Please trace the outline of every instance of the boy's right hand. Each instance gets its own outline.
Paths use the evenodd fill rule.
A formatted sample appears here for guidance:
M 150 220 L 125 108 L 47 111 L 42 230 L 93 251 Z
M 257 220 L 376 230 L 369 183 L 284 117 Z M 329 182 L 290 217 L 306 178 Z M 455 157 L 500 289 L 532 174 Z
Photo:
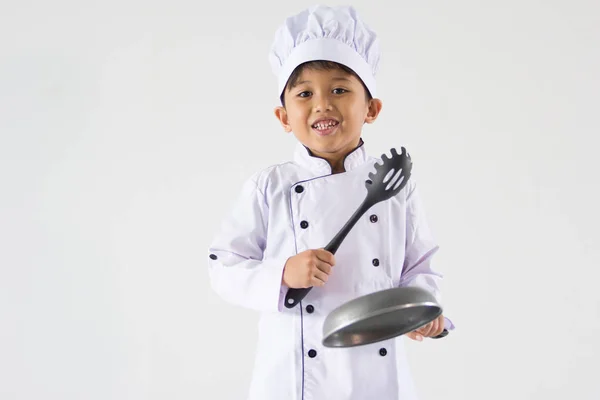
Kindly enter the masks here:
M 284 266 L 283 281 L 289 288 L 307 288 L 313 286 L 322 286 L 326 283 L 335 263 L 334 255 L 329 251 L 322 249 L 316 249 L 312 250 L 307 250 L 289 258 Z

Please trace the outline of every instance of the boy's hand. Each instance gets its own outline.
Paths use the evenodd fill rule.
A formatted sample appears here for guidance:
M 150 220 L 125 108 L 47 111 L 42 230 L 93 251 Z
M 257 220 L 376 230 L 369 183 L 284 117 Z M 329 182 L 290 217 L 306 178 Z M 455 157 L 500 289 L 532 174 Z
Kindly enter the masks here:
M 290 288 L 307 288 L 313 286 L 322 286 L 326 283 L 335 263 L 334 255 L 330 252 L 323 249 L 316 249 L 314 250 L 307 250 L 289 258 L 285 264 L 283 276 L 283 282 Z
M 434 337 L 439 335 L 443 331 L 444 327 L 444 318 L 441 314 L 437 319 L 420 328 L 405 335 L 410 338 L 417 341 L 422 341 L 424 337 Z

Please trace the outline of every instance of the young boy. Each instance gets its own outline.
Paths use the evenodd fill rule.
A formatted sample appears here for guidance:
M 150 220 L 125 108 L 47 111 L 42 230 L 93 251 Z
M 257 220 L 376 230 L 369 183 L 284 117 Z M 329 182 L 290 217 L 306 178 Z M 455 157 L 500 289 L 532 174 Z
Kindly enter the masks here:
M 438 282 L 442 277 L 431 269 L 431 258 L 438 248 L 429 232 L 413 175 L 404 189 L 393 198 L 377 204 L 354 226 L 334 256 L 323 249 L 354 212 L 366 194 L 364 182 L 378 160 L 367 155 L 361 133 L 363 124 L 375 122 L 383 104 L 376 96 L 375 75 L 379 59 L 377 36 L 361 21 L 352 7 L 330 7 L 315 6 L 287 19 L 277 32 L 270 56 L 278 81 L 282 105 L 274 110 L 285 132 L 292 132 L 299 141 L 292 161 L 267 168 L 253 175 L 245 184 L 239 197 L 209 249 L 209 269 L 212 288 L 226 300 L 261 312 L 256 360 L 249 400 L 315 400 L 416 399 L 401 338 L 395 338 L 372 344 L 348 348 L 327 348 L 321 345 L 323 321 L 331 310 L 352 299 L 377 291 L 399 286 L 420 286 L 439 298 Z M 441 317 L 407 336 L 415 340 L 438 335 L 444 328 L 453 329 L 450 322 Z M 290 309 L 283 305 L 288 288 L 314 287 L 299 305 Z

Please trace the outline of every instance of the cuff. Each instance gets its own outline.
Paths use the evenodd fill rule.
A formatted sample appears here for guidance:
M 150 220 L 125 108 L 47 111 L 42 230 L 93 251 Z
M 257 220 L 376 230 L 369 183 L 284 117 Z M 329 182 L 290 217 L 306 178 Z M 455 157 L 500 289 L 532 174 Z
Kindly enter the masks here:
M 283 271 L 287 259 L 282 260 L 273 260 L 263 261 L 263 266 L 265 274 L 263 276 L 263 281 L 260 286 L 264 291 L 263 304 L 258 308 L 267 310 L 281 312 L 284 307 L 284 302 L 287 291 L 287 286 L 283 282 Z

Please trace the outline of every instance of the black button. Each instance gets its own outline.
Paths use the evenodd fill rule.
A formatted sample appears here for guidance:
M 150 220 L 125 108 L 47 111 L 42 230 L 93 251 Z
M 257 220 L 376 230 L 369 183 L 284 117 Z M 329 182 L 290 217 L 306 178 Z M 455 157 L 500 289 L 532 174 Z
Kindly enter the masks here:
M 314 311 L 314 306 L 312 305 L 307 305 L 306 310 L 309 313 L 313 313 Z
M 217 260 L 218 257 L 214 254 L 210 254 L 210 255 L 209 257 L 213 260 Z
M 308 226 L 309 225 L 307 221 L 301 221 L 300 225 L 302 229 L 306 229 Z
M 386 356 L 387 354 L 387 350 L 385 348 L 381 348 L 379 351 L 379 354 L 382 356 Z
M 374 214 L 370 216 L 370 220 L 372 223 L 376 223 L 378 220 L 378 219 L 377 215 Z
M 317 354 L 317 352 L 313 349 L 311 349 L 310 351 L 309 349 L 308 356 L 311 358 L 315 358 Z
M 372 264 L 376 267 L 380 265 L 380 263 L 378 259 L 376 258 L 372 260 Z
M 298 193 L 302 193 L 304 190 L 303 186 L 299 185 L 295 187 L 295 192 Z

